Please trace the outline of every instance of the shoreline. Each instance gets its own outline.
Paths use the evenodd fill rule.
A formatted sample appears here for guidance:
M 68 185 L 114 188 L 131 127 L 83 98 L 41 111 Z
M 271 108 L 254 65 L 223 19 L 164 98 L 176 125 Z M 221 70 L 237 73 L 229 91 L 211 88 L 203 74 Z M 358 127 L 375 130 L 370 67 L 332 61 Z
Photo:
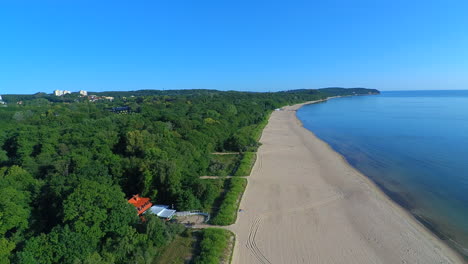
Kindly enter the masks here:
M 240 205 L 244 212 L 238 214 L 238 220 L 229 229 L 235 232 L 237 237 L 232 263 L 423 263 L 464 263 L 461 256 L 418 221 L 407 211 L 388 197 L 374 182 L 350 165 L 343 156 L 336 152 L 325 142 L 316 137 L 314 133 L 304 128 L 295 113 L 301 106 L 322 102 L 333 98 L 282 107 L 280 111 L 273 111 L 261 137 L 262 146 L 258 150 L 258 156 Z
M 347 166 L 354 170 L 377 192 L 385 198 L 389 205 L 400 211 L 400 213 L 411 219 L 413 221 L 412 225 L 413 224 L 419 228 L 422 234 L 427 235 L 430 240 L 438 241 L 435 243 L 441 244 L 446 247 L 449 254 L 453 254 L 455 259 L 465 264 L 464 256 L 455 249 L 454 249 L 438 235 L 438 233 L 428 227 L 414 215 L 406 208 L 393 199 L 391 195 L 385 192 L 385 187 L 380 185 L 375 182 L 370 178 L 349 163 L 345 156 L 344 156 L 332 148 L 328 143 L 321 139 L 313 132 L 304 127 L 302 122 L 295 113 L 295 117 L 298 123 L 314 137 L 325 145 L 333 152 L 340 157 Z M 302 106 L 313 104 L 324 102 L 334 98 L 339 98 L 340 96 L 330 97 L 324 100 L 312 101 L 301 104 L 293 105 L 294 106 L 299 106 L 293 111 L 297 112 Z

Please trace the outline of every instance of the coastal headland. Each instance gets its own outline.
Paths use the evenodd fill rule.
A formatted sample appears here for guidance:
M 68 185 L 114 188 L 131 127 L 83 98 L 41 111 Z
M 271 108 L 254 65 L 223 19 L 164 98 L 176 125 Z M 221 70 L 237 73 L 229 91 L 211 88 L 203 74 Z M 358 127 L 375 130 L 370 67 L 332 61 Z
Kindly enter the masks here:
M 257 154 L 257 159 L 241 202 L 237 222 L 228 228 L 236 233 L 236 242 L 232 262 L 236 264 L 259 263 L 458 263 L 464 262 L 456 253 L 421 225 L 408 213 L 392 201 L 368 179 L 353 168 L 337 153 L 312 133 L 304 128 L 296 116 L 296 110 L 305 104 L 297 104 L 273 112 L 260 140 L 262 144 Z

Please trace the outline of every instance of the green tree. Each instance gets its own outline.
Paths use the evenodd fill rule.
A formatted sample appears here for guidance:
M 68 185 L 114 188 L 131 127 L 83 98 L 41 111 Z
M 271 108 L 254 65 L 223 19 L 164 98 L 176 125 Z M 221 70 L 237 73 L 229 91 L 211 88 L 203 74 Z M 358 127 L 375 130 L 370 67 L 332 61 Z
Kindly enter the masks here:
M 135 209 L 124 199 L 124 195 L 118 186 L 114 185 L 109 185 L 94 181 L 88 180 L 83 180 L 64 202 L 63 206 L 64 218 L 64 223 L 69 224 L 72 231 L 86 235 L 90 244 L 98 245 L 99 241 L 106 236 L 111 237 L 124 235 L 129 224 L 137 220 Z
M 10 263 L 9 259 L 11 255 L 10 256 L 11 252 L 15 247 L 16 246 L 14 242 L 8 240 L 8 239 L 1 237 L 0 238 L 0 264 L 6 264 Z M 0 218 L 1 216 L 1 211 L 0 213 Z
M 12 187 L 5 187 L 0 189 L 0 235 L 4 235 L 8 232 L 19 232 L 24 230 L 28 227 L 28 223 L 31 212 L 31 209 L 29 205 L 30 198 L 26 192 L 22 192 L 17 190 Z

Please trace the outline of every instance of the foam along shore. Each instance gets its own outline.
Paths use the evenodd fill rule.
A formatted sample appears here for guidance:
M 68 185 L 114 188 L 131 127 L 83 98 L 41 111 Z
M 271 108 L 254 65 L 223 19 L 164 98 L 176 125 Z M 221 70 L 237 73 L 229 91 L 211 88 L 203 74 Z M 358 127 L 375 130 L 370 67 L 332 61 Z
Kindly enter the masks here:
M 428 263 L 463 263 L 462 259 L 451 249 L 426 229 L 408 213 L 392 201 L 369 180 L 352 167 L 337 153 L 312 133 L 304 128 L 296 116 L 296 110 L 305 104 L 297 104 L 273 112 L 261 138 L 262 145 L 259 149 L 256 161 L 240 206 L 242 210 L 238 215 L 237 222 L 229 228 L 236 233 L 236 242 L 232 263 L 238 264 L 257 263 Z

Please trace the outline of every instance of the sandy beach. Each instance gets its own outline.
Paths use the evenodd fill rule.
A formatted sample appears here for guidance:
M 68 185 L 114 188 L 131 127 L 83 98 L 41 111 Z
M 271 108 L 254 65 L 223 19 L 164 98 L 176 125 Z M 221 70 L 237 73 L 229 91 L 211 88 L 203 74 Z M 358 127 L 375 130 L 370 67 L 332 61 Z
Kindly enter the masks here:
M 242 212 L 238 213 L 237 222 L 229 228 L 236 233 L 236 243 L 232 263 L 238 264 L 259 263 L 463 263 L 456 253 L 421 225 L 405 211 L 386 196 L 371 182 L 348 164 L 341 156 L 303 127 L 296 117 L 296 110 L 304 104 L 298 104 L 273 112 L 261 138 L 262 145 L 259 149 L 257 159 L 240 205 Z

